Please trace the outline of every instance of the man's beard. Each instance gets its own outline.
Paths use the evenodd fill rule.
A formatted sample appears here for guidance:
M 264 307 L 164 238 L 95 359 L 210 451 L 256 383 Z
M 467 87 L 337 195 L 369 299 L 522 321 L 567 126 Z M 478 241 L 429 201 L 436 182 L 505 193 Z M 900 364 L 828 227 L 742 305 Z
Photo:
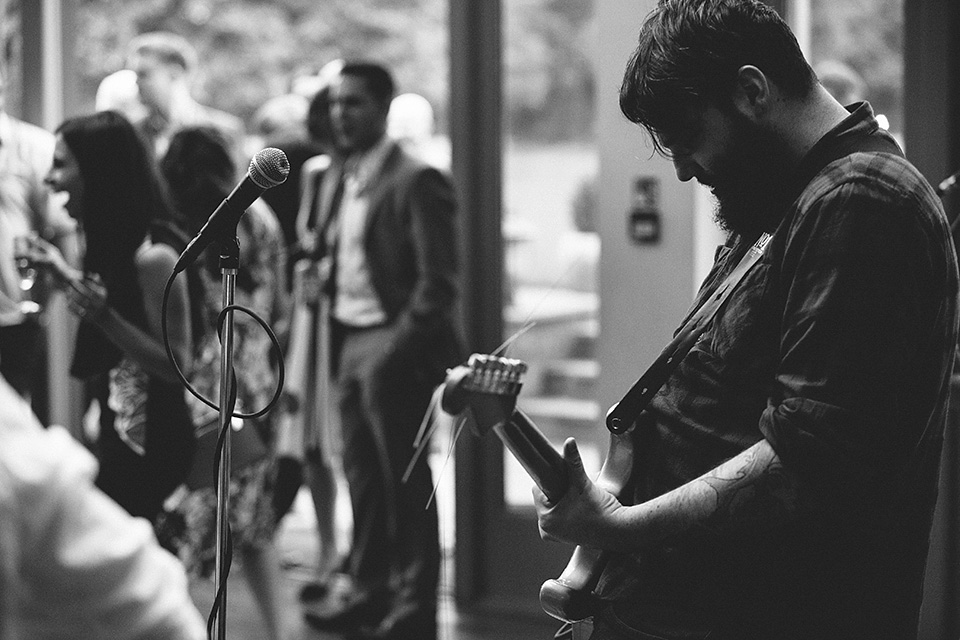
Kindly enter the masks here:
M 715 221 L 723 230 L 749 236 L 765 231 L 773 231 L 781 219 L 787 204 L 790 169 L 783 143 L 771 132 L 737 120 L 734 125 L 733 143 L 720 164 L 723 168 L 721 172 L 713 174 L 709 185 L 717 202 Z

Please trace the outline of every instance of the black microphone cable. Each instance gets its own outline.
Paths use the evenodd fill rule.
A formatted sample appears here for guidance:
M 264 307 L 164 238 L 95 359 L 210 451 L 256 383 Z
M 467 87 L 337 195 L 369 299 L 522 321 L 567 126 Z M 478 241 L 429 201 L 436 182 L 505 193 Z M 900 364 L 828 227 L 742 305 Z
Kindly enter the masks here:
M 285 375 L 283 351 L 278 339 L 266 321 L 261 318 L 255 311 L 241 305 L 233 304 L 224 307 L 217 316 L 217 331 L 222 343 L 223 326 L 228 314 L 236 312 L 243 312 L 257 322 L 267 334 L 277 354 L 278 376 L 276 391 L 270 401 L 262 408 L 256 411 L 245 413 L 234 411 L 237 397 L 237 386 L 235 370 L 231 367 L 230 376 L 227 382 L 229 395 L 228 414 L 231 418 L 250 419 L 263 416 L 278 403 L 284 386 Z M 212 409 L 220 412 L 220 406 L 200 393 L 190 382 L 183 373 L 177 361 L 169 340 L 167 322 L 167 311 L 170 292 L 174 281 L 179 272 L 175 270 L 171 273 L 164 288 L 161 310 L 161 326 L 163 342 L 169 360 L 182 384 L 192 395 Z M 214 628 L 221 606 L 225 606 L 223 596 L 232 563 L 233 549 L 231 528 L 226 522 L 225 559 L 220 569 L 219 586 L 207 619 L 207 637 L 212 640 Z M 231 427 L 231 420 L 227 419 L 220 425 L 213 463 L 214 489 L 219 494 L 219 462 L 221 458 L 227 432 Z M 249 424 L 243 428 L 256 428 Z

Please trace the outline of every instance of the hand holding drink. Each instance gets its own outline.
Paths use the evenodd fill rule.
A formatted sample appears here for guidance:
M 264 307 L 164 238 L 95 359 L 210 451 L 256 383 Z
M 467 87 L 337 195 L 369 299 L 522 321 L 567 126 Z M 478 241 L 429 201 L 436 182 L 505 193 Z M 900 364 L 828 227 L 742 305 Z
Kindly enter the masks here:
M 106 289 L 98 274 L 84 273 L 70 265 L 56 246 L 36 235 L 30 235 L 15 239 L 15 255 L 18 267 L 21 271 L 21 288 L 25 293 L 32 288 L 38 273 L 43 272 L 47 277 L 45 282 L 57 289 L 65 292 L 70 310 L 86 320 L 93 321 L 100 316 L 106 304 Z M 24 304 L 34 305 L 36 312 L 41 308 L 34 301 L 26 300 Z
M 32 299 L 32 292 L 37 276 L 37 269 L 31 257 L 31 249 L 35 235 L 23 235 L 14 237 L 14 257 L 19 275 L 19 287 L 22 293 L 21 300 L 19 304 L 20 311 L 26 315 L 38 314 L 41 310 L 40 305 Z
M 67 293 L 68 305 L 71 311 L 78 315 L 83 320 L 94 322 L 99 318 L 106 306 L 107 289 L 98 273 L 87 273 L 77 280 L 71 280 Z

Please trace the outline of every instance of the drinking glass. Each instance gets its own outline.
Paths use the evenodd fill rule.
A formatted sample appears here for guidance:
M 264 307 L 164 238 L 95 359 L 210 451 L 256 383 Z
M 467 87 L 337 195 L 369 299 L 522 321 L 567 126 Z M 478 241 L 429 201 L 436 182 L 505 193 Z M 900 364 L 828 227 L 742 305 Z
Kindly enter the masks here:
M 29 253 L 31 242 L 31 237 L 27 235 L 14 237 L 14 257 L 19 275 L 19 287 L 21 291 L 21 300 L 19 304 L 20 311 L 26 315 L 31 315 L 39 313 L 41 309 L 40 305 L 32 299 L 32 291 L 37 279 L 37 270 L 29 258 Z

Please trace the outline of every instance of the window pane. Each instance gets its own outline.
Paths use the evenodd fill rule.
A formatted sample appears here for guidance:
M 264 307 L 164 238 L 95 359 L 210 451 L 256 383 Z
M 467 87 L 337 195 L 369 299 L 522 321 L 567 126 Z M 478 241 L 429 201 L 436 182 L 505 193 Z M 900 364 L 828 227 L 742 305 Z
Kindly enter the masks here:
M 601 243 L 595 229 L 595 183 L 598 161 L 594 132 L 594 86 L 592 59 L 596 36 L 592 1 L 526 0 L 504 2 L 504 118 L 506 124 L 503 161 L 505 269 L 506 277 L 504 309 L 505 336 L 524 332 L 506 348 L 506 356 L 523 359 L 530 366 L 518 404 L 558 447 L 568 435 L 577 437 L 589 471 L 599 468 L 599 410 L 594 399 L 594 387 L 599 368 L 594 349 L 598 329 L 597 267 Z M 505 453 L 505 501 L 512 506 L 530 506 L 530 479 L 509 453 Z
M 808 56 L 824 85 L 844 104 L 864 99 L 871 103 L 878 118 L 902 144 L 903 118 L 903 46 L 904 0 L 848 0 L 841 2 L 830 0 L 795 0 L 799 6 L 807 5 L 809 42 Z M 803 25 L 794 25 L 799 31 Z

